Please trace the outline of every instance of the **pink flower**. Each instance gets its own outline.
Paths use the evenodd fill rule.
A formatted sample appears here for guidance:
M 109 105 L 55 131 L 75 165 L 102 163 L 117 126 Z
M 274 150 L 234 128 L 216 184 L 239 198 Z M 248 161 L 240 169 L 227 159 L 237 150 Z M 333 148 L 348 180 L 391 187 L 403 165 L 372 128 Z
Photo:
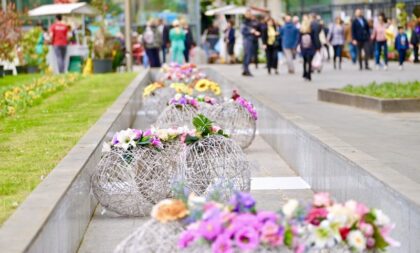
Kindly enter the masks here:
M 366 244 L 367 248 L 374 248 L 375 244 L 376 243 L 374 238 L 370 237 L 366 239 L 368 240 L 367 241 Z
M 274 213 L 276 212 L 268 211 L 261 211 L 257 213 L 257 217 L 260 223 L 265 223 L 270 221 L 276 223 L 278 219 L 278 214 Z
M 205 239 L 210 240 L 214 240 L 222 231 L 222 224 L 220 220 L 216 218 L 217 219 L 213 219 L 206 221 L 202 221 L 199 226 L 199 232 Z
M 186 248 L 196 241 L 197 237 L 198 239 L 197 234 L 198 234 L 196 230 L 187 230 L 182 232 L 178 241 L 178 248 L 182 249 L 185 248 Z
M 212 126 L 212 129 L 211 129 L 213 133 L 216 133 L 220 130 L 222 129 L 218 126 Z
M 267 221 L 263 226 L 261 230 L 261 240 L 262 242 L 270 244 L 272 246 L 278 246 L 282 244 L 283 242 L 283 229 L 279 229 L 281 228 L 275 223 L 271 221 Z
M 313 205 L 317 207 L 327 207 L 331 205 L 332 203 L 330 196 L 331 195 L 327 192 L 320 192 L 315 194 L 314 193 L 313 201 Z
M 221 235 L 219 235 L 215 241 L 212 246 L 212 253 L 231 253 L 235 252 L 233 250 L 232 243 L 229 237 L 223 234 Z
M 322 220 L 326 219 L 328 212 L 325 208 L 312 208 L 307 215 L 305 219 L 305 220 L 314 225 L 318 225 L 320 224 Z
M 366 237 L 369 237 L 373 235 L 374 231 L 374 230 L 372 225 L 367 223 L 361 223 L 360 226 L 360 230 L 364 233 Z
M 356 213 L 361 217 L 362 217 L 370 211 L 369 208 L 365 205 L 361 203 L 357 203 L 356 208 Z
M 245 251 L 249 251 L 253 250 L 258 247 L 259 241 L 259 236 L 257 231 L 253 228 L 248 226 L 244 226 L 235 233 L 235 243 L 239 249 Z

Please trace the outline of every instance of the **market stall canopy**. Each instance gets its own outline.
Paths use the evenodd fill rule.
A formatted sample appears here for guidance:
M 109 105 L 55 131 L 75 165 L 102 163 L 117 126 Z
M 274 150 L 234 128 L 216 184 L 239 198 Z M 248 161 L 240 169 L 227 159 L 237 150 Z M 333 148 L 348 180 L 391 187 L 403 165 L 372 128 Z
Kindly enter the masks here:
M 29 16 L 35 17 L 38 16 L 51 16 L 59 14 L 64 14 L 62 15 L 71 14 L 77 14 L 81 15 L 94 16 L 98 14 L 98 12 L 95 8 L 84 2 L 79 2 L 81 3 L 58 4 L 53 4 L 45 5 L 41 6 L 29 11 Z
M 245 14 L 247 10 L 250 10 L 252 14 L 257 15 L 262 15 L 269 14 L 270 10 L 264 8 L 254 7 L 253 6 L 249 7 L 245 6 L 229 5 L 225 6 L 206 11 L 205 15 L 209 16 L 218 15 L 241 15 Z

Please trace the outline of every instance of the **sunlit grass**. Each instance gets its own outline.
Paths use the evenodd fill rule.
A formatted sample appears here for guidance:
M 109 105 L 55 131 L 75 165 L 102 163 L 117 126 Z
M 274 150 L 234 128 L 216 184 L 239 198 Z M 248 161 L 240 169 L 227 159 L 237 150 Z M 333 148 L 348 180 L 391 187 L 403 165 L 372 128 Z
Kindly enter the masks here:
M 366 86 L 356 86 L 348 85 L 343 88 L 342 87 L 342 91 L 357 94 L 370 96 L 382 98 L 420 98 L 420 81 L 415 81 L 413 82 L 406 82 L 402 83 L 386 82 L 379 84 L 374 82 Z

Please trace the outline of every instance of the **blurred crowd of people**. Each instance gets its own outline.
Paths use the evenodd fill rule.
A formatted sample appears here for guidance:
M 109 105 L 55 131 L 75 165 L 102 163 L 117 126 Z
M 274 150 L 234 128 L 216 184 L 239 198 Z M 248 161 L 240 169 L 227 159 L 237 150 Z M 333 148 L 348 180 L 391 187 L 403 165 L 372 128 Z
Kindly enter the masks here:
M 353 18 L 344 21 L 338 16 L 330 25 L 326 25 L 319 15 L 314 13 L 300 17 L 286 15 L 282 20 L 277 21 L 270 17 L 259 19 L 253 15 L 250 11 L 246 13 L 241 28 L 244 54 L 243 61 L 243 75 L 252 76 L 249 66 L 252 61 L 258 66 L 258 58 L 259 40 L 261 40 L 262 48 L 265 52 L 266 65 L 269 75 L 273 71 L 278 75 L 278 55 L 282 56 L 285 61 L 289 74 L 295 73 L 294 59 L 301 57 L 303 65 L 303 78 L 310 81 L 312 72 L 321 71 L 323 59 L 330 60 L 330 50 L 333 54 L 332 58 L 334 69 L 341 69 L 343 56 L 347 56 L 355 64 L 359 63 L 359 70 L 370 70 L 369 59 L 374 58 L 376 69 L 388 69 L 389 50 L 390 46 L 398 56 L 399 69 L 402 69 L 409 50 L 412 49 L 414 63 L 420 62 L 418 54 L 420 38 L 420 19 L 405 26 L 399 25 L 388 19 L 382 12 L 374 21 L 365 19 L 362 9 L 356 9 Z M 229 42 L 236 39 L 229 36 L 227 48 L 230 48 Z M 383 56 L 383 61 L 379 60 Z

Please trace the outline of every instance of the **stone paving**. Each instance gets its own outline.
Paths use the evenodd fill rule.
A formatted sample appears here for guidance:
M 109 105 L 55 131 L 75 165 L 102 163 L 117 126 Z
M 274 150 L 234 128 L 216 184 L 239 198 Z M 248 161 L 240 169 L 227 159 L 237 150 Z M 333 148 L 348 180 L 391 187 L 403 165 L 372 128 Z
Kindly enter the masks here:
M 280 75 L 268 75 L 263 63 L 258 70 L 254 66 L 250 67 L 254 77 L 241 77 L 241 70 L 239 65 L 210 65 L 239 86 L 245 88 L 249 92 L 260 95 L 271 101 L 278 107 L 302 117 L 311 123 L 317 125 L 358 149 L 381 161 L 386 165 L 409 177 L 417 182 L 420 182 L 420 113 L 393 113 L 385 114 L 323 102 L 317 100 L 317 88 L 338 88 L 349 84 L 362 85 L 374 81 L 378 82 L 389 81 L 411 81 L 420 79 L 420 65 L 407 64 L 402 72 L 395 63 L 391 63 L 388 71 L 379 70 L 365 71 L 359 71 L 357 66 L 347 63 L 343 64 L 343 70 L 334 70 L 331 64 L 326 63 L 321 74 L 313 74 L 313 82 L 306 82 L 301 77 L 301 64 L 296 61 L 297 73 L 293 75 L 286 74 L 286 66 L 280 65 Z

